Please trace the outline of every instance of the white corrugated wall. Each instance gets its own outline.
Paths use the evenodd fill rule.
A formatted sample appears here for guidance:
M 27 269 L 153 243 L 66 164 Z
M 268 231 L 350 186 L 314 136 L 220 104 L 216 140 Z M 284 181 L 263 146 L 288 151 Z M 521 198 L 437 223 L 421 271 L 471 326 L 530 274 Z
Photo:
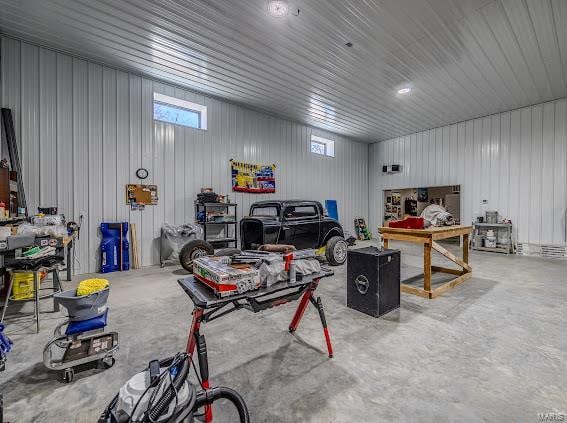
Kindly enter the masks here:
M 515 226 L 517 242 L 540 244 L 566 244 L 567 182 L 567 98 L 467 121 L 373 144 L 370 148 L 370 193 L 370 225 L 374 229 L 383 222 L 383 190 L 461 184 L 461 213 L 464 224 L 470 222 L 481 209 L 481 201 L 488 200 L 488 210 L 498 210 L 501 215 L 511 219 Z M 403 171 L 399 174 L 382 174 L 383 164 L 401 164 Z
M 29 207 L 33 211 L 38 206 L 56 206 L 72 221 L 84 217 L 78 249 L 77 273 L 97 271 L 99 267 L 99 224 L 104 221 L 127 221 L 137 224 L 143 265 L 158 264 L 158 239 L 162 223 L 194 222 L 193 199 L 202 186 L 211 186 L 221 193 L 228 193 L 239 206 L 239 215 L 248 210 L 252 202 L 271 198 L 334 199 L 338 201 L 340 219 L 346 229 L 351 231 L 354 217 L 368 215 L 368 146 L 340 136 L 267 115 L 175 87 L 3 36 L 1 48 L 1 106 L 12 108 L 22 159 L 23 175 Z M 208 131 L 203 131 L 153 122 L 152 101 L 153 91 L 182 98 L 208 106 Z M 277 195 L 256 195 L 231 193 L 230 158 L 246 161 L 277 164 Z M 142 211 L 130 211 L 125 202 L 125 184 L 138 182 L 134 172 L 140 167 L 148 168 L 150 176 L 145 183 L 158 185 L 159 204 Z M 311 132 L 335 140 L 335 159 L 310 154 L 309 143 Z

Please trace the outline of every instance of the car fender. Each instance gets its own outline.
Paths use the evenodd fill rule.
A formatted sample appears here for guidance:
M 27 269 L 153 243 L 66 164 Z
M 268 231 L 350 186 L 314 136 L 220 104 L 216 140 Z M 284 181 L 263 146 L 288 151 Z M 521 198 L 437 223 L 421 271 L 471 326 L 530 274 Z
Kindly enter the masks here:
M 322 239 L 321 247 L 326 245 L 326 244 L 331 237 L 335 236 L 339 236 L 344 238 L 344 234 L 342 229 L 339 225 L 334 227 L 330 228 L 325 234 Z

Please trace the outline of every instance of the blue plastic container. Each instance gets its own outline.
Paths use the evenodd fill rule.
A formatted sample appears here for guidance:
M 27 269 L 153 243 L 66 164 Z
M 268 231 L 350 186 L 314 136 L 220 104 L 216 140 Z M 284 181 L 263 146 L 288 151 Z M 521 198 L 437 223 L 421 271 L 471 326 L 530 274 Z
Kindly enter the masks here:
M 0 323 L 0 370 L 2 370 L 4 363 L 9 352 L 11 351 L 13 343 L 8 336 L 4 334 L 4 330 L 5 326 L 4 325 Z
M 128 230 L 128 222 L 121 222 L 119 223 L 101 223 L 100 227 L 102 235 L 101 248 L 101 272 L 105 273 L 117 271 L 129 270 L 129 253 Z M 122 256 L 120 256 L 120 246 L 122 246 Z
M 338 210 L 337 201 L 335 200 L 325 200 L 325 208 L 327 209 L 327 213 L 329 217 L 338 221 Z

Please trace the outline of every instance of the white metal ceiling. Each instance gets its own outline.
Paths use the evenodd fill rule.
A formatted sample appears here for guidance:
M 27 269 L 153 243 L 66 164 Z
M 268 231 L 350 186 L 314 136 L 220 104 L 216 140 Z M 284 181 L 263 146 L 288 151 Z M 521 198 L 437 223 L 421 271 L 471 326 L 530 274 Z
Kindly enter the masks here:
M 276 19 L 267 15 L 266 0 L 0 0 L 0 28 L 2 32 L 223 98 L 366 141 L 376 141 L 557 98 L 567 96 L 567 0 L 290 0 L 290 7 L 298 6 L 300 15 Z M 407 83 L 414 88 L 409 96 L 397 97 L 396 90 Z

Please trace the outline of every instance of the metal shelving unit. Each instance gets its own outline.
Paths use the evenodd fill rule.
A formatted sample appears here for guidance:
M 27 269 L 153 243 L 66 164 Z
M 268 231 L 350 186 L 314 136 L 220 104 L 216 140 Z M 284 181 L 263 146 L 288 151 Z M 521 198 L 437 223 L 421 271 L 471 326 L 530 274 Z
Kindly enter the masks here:
M 234 247 L 238 249 L 237 234 L 237 203 L 199 203 L 195 202 L 195 218 L 197 223 L 203 227 L 203 232 L 204 240 L 212 244 L 225 244 L 234 243 Z M 226 215 L 233 216 L 234 220 L 224 221 L 225 220 L 215 221 L 216 220 L 207 221 L 210 212 L 213 210 L 219 211 L 219 209 L 223 209 L 226 211 Z M 224 227 L 224 233 L 225 237 L 219 238 L 209 238 L 210 233 L 207 229 L 212 227 Z M 199 212 L 204 212 L 205 221 L 199 221 Z M 233 236 L 229 236 L 230 228 L 233 228 Z M 233 207 L 233 214 L 228 213 Z
M 504 253 L 509 254 L 514 253 L 514 247 L 512 237 L 512 223 L 473 223 L 474 230 L 471 242 L 471 247 L 473 250 Z M 488 247 L 477 245 L 478 243 L 482 244 L 482 239 L 486 238 L 486 232 L 490 229 L 494 230 L 497 241 L 496 247 Z M 498 240 L 501 239 L 499 232 L 503 230 L 507 232 L 507 243 L 499 243 Z

